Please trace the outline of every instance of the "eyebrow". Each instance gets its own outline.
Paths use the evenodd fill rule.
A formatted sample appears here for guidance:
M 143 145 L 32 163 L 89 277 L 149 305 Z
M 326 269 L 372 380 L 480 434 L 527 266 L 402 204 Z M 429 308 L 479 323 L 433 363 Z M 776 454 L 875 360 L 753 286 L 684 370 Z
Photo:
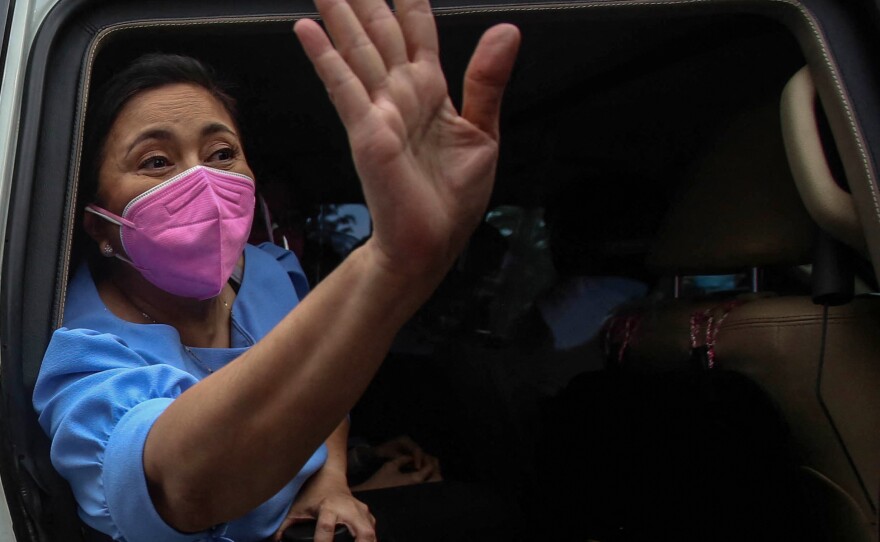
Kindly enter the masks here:
M 129 146 L 126 152 L 127 157 L 135 147 L 142 142 L 149 139 L 168 140 L 174 139 L 170 131 L 162 129 L 154 129 L 143 132 L 139 135 L 135 139 Z
M 153 129 L 142 133 L 131 143 L 126 152 L 126 157 L 140 143 L 146 140 L 152 139 L 165 140 L 171 140 L 174 136 L 170 131 L 163 129 Z M 218 133 L 227 133 L 237 137 L 239 136 L 233 130 L 223 123 L 216 122 L 205 125 L 202 129 L 200 134 L 203 138 Z
M 210 123 L 203 127 L 201 131 L 201 136 L 204 137 L 212 135 L 216 133 L 224 132 L 232 135 L 238 138 L 238 136 L 231 128 L 224 124 L 217 122 L 213 122 L 215 123 Z

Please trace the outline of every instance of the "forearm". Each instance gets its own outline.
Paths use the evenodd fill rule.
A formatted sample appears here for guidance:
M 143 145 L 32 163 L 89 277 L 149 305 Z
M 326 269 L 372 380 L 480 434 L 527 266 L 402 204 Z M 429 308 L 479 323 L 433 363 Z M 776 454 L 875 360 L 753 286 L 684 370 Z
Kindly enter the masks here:
M 354 253 L 261 341 L 229 365 L 182 394 L 157 420 L 145 444 L 144 466 L 158 512 L 173 526 L 184 531 L 197 531 L 241 515 L 270 497 L 295 475 L 318 446 L 332 433 L 359 397 L 383 359 L 396 332 L 431 292 L 446 270 L 438 267 L 433 273 L 415 277 L 395 276 L 367 245 Z

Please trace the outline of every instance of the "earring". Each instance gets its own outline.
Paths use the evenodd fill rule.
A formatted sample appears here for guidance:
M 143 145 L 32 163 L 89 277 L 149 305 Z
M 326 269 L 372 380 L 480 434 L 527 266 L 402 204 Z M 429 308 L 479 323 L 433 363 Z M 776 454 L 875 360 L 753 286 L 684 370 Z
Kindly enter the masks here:
M 106 244 L 103 244 L 101 249 L 104 257 L 112 257 L 114 254 L 114 250 L 112 246 L 108 243 L 104 243 Z

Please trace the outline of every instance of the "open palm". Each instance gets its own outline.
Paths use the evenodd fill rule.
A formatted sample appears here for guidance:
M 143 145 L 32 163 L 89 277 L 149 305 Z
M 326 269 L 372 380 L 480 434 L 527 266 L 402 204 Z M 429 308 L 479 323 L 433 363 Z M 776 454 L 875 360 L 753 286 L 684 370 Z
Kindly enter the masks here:
M 316 0 L 330 37 L 312 20 L 299 21 L 294 30 L 325 85 L 347 131 L 355 163 L 374 222 L 373 242 L 393 272 L 410 274 L 443 268 L 452 262 L 482 215 L 492 188 L 498 154 L 498 120 L 502 94 L 510 74 L 519 42 L 519 31 L 511 25 L 498 25 L 488 30 L 478 44 L 465 75 L 463 111 L 459 115 L 448 96 L 446 82 L 440 66 L 436 28 L 428 0 L 400 0 L 395 15 L 382 0 Z

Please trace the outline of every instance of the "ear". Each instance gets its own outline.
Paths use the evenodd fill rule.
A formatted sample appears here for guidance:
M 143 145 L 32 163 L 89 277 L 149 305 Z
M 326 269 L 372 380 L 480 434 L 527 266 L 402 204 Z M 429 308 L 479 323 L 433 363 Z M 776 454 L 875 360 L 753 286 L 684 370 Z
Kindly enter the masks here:
M 103 242 L 110 242 L 112 235 L 108 227 L 110 225 L 99 217 L 87 211 L 83 211 L 83 226 L 88 235 L 100 246 Z

